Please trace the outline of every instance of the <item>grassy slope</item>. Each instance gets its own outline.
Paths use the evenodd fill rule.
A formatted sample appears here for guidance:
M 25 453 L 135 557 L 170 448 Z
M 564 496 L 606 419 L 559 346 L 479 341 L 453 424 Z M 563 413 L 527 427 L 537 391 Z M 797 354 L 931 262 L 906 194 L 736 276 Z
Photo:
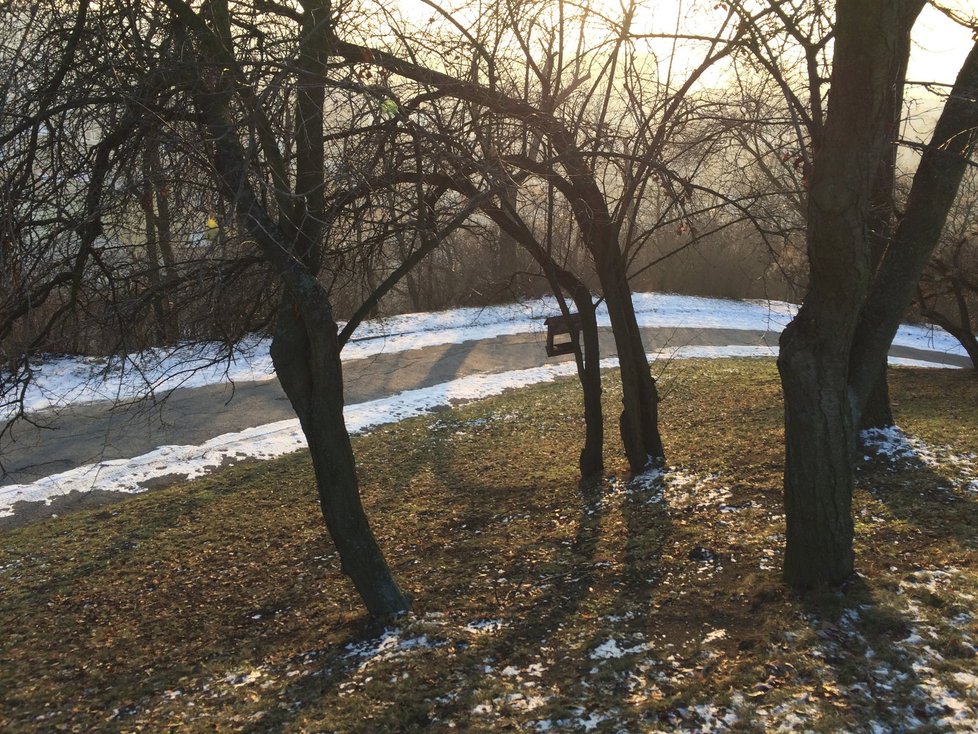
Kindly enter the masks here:
M 805 725 L 824 730 L 910 727 L 916 721 L 935 730 L 970 729 L 978 706 L 975 603 L 978 586 L 976 495 L 959 481 L 967 465 L 905 466 L 865 463 L 855 500 L 860 578 L 843 592 L 800 597 L 783 591 L 777 576 L 783 520 L 780 508 L 781 408 L 776 370 L 767 361 L 673 362 L 664 378 L 663 427 L 673 471 L 659 486 L 627 485 L 613 439 L 608 447 L 609 475 L 600 485 L 579 486 L 574 473 L 582 420 L 573 382 L 548 385 L 408 422 L 356 439 L 366 502 L 378 534 L 401 581 L 416 595 L 416 613 L 385 630 L 366 621 L 325 537 L 304 457 L 239 466 L 217 476 L 0 535 L 0 731 L 431 731 L 707 729 L 715 725 L 748 731 Z M 927 442 L 978 453 L 978 381 L 964 372 L 896 370 L 892 387 L 900 425 Z M 620 397 L 610 378 L 606 396 L 610 418 Z

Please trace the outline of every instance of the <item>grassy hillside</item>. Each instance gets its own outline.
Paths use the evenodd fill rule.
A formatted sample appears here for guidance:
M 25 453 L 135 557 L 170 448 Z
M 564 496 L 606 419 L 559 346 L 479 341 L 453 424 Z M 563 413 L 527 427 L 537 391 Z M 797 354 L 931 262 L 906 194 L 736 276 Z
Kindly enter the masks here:
M 366 620 L 326 538 L 304 457 L 237 466 L 219 475 L 0 535 L 0 731 L 344 732 L 766 730 L 971 730 L 978 726 L 978 458 L 978 380 L 966 372 L 895 370 L 892 387 L 900 426 L 921 441 L 912 455 L 863 461 L 855 504 L 859 577 L 843 591 L 801 596 L 785 591 L 777 580 L 784 526 L 780 500 L 782 408 L 776 371 L 769 361 L 673 362 L 664 374 L 663 428 L 672 469 L 663 477 L 629 481 L 612 434 L 604 481 L 580 486 L 574 473 L 582 423 L 574 382 L 546 385 L 378 430 L 355 441 L 368 509 L 396 574 L 417 599 L 415 613 L 385 628 Z M 610 376 L 606 395 L 610 434 L 620 397 Z

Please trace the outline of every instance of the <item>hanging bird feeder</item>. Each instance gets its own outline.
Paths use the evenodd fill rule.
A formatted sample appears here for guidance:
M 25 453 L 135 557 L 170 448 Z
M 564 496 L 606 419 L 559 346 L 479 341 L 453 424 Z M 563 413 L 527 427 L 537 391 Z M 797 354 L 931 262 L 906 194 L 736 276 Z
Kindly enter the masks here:
M 550 357 L 573 353 L 578 345 L 581 331 L 581 316 L 577 313 L 573 313 L 568 316 L 561 315 L 548 317 L 544 322 L 547 327 L 546 353 Z M 568 338 L 557 341 L 558 336 Z

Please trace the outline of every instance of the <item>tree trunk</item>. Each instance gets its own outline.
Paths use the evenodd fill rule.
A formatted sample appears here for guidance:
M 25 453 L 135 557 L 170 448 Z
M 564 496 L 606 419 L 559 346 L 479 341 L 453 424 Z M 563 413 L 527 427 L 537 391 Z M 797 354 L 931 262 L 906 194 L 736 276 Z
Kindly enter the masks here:
M 978 139 L 978 42 L 972 48 L 959 73 L 915 174 L 904 212 L 866 300 L 853 344 L 850 384 L 855 398 L 853 408 L 859 414 L 872 391 L 877 372 L 902 318 L 911 304 L 919 279 L 937 244 L 967 165 L 968 157 Z
M 867 235 L 873 182 L 888 145 L 889 114 L 887 98 L 904 62 L 900 52 L 909 46 L 899 40 L 908 33 L 915 15 L 907 11 L 920 0 L 881 3 L 874 0 L 839 0 L 831 85 L 824 137 L 815 157 L 811 178 L 807 240 L 811 267 L 810 290 L 798 315 L 781 336 L 778 364 L 785 398 L 785 507 L 787 527 L 784 578 L 790 584 L 805 587 L 844 581 L 853 571 L 851 499 L 854 482 L 855 426 L 848 381 L 852 338 L 870 280 L 873 260 Z
M 664 449 L 658 429 L 658 395 L 656 385 L 651 373 L 634 309 L 622 259 L 615 241 L 609 252 L 598 265 L 597 269 L 609 315 L 619 360 L 623 391 L 623 409 L 619 422 L 622 440 L 631 470 L 638 473 L 650 465 L 663 466 L 665 461 Z
M 342 571 L 349 576 L 372 616 L 388 616 L 410 609 L 410 600 L 397 584 L 372 533 L 360 499 L 353 452 L 343 415 L 343 382 L 339 348 L 336 339 L 336 324 L 323 294 L 314 303 L 285 303 L 280 311 L 271 347 L 271 354 L 279 381 L 294 407 L 308 441 L 322 513 L 341 560 Z
M 585 423 L 585 442 L 579 457 L 579 465 L 582 478 L 588 478 L 600 474 L 603 469 L 603 410 L 601 400 L 602 390 L 600 368 L 600 357 L 599 334 L 596 317 L 596 309 L 589 292 L 582 287 L 575 295 L 575 305 L 581 317 L 582 336 L 582 348 L 576 351 L 579 379 L 582 387 Z
M 579 380 L 582 387 L 586 430 L 585 443 L 578 460 L 582 478 L 598 475 L 603 469 L 603 410 L 601 401 L 600 346 L 595 307 L 590 290 L 574 274 L 560 266 L 554 259 L 551 252 L 543 247 L 517 212 L 502 196 L 498 205 L 488 200 L 481 208 L 494 222 L 538 263 L 547 278 L 552 291 L 560 302 L 563 315 L 568 318 L 569 311 L 561 295 L 564 290 L 571 294 L 581 320 L 583 344 L 575 347 L 575 358 Z M 474 189 L 460 184 L 460 189 L 470 197 L 476 196 Z
M 853 430 L 848 400 L 844 350 L 841 344 L 827 345 L 821 342 L 813 319 L 803 310 L 782 334 L 778 361 L 785 401 L 785 485 L 786 545 L 783 573 L 787 583 L 806 587 L 826 583 L 839 583 L 853 572 L 853 523 L 851 515 L 851 500 L 853 485 Z
M 319 255 L 310 248 L 318 243 L 323 218 L 310 215 L 323 209 L 315 193 L 321 189 L 322 174 L 310 169 L 315 161 L 303 159 L 304 175 L 297 175 L 297 185 L 310 200 L 309 210 L 292 219 L 291 237 L 275 221 L 254 191 L 249 176 L 250 158 L 238 138 L 243 127 L 232 115 L 234 90 L 226 81 L 211 89 L 204 77 L 195 89 L 195 100 L 207 123 L 213 164 L 225 199 L 233 207 L 241 227 L 256 243 L 281 279 L 286 295 L 279 312 L 271 353 L 277 375 L 298 416 L 309 445 L 323 517 L 339 553 L 343 571 L 349 575 L 371 614 L 384 616 L 408 610 L 409 600 L 396 584 L 370 528 L 360 500 L 354 459 L 343 415 L 343 387 L 337 328 L 326 293 L 315 277 Z M 201 36 L 202 47 L 212 55 L 203 57 L 208 61 L 221 60 L 228 47 L 207 36 Z M 310 150 L 321 146 L 321 134 L 309 132 L 302 137 Z M 298 99 L 307 106 L 314 83 Z
M 872 186 L 868 228 L 868 233 L 873 271 L 878 269 L 891 242 L 895 209 L 895 184 L 897 145 L 903 114 L 904 83 L 909 57 L 910 35 L 906 34 L 899 37 L 899 42 L 905 45 L 898 50 L 900 66 L 897 72 L 897 81 L 888 88 L 885 93 L 886 139 L 891 143 L 880 160 Z M 883 428 L 894 425 L 887 380 L 887 366 L 885 358 L 880 366 L 875 386 L 868 396 L 858 429 Z
M 880 371 L 874 388 L 866 401 L 861 414 L 861 420 L 858 427 L 860 430 L 884 428 L 895 425 L 888 388 L 887 371 L 885 363 Z

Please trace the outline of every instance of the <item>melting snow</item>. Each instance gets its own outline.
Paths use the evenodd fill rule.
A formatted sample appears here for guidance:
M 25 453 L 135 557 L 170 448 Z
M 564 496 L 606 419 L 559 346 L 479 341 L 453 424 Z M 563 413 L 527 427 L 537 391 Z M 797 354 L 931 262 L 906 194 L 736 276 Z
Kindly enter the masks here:
M 886 458 L 892 464 L 911 463 L 923 467 L 952 467 L 959 475 L 952 481 L 956 486 L 967 491 L 978 491 L 978 462 L 973 454 L 964 454 L 956 452 L 949 446 L 933 446 L 921 440 L 906 434 L 896 425 L 882 429 L 869 429 L 861 433 L 862 442 L 879 456 Z
M 101 399 L 124 401 L 181 387 L 193 387 L 228 381 L 258 381 L 274 379 L 267 338 L 251 337 L 228 354 L 218 345 L 189 345 L 154 350 L 112 361 L 70 358 L 55 358 L 37 366 L 24 403 L 28 412 Z M 0 517 L 12 515 L 15 502 L 49 501 L 58 496 L 95 490 L 134 493 L 144 491 L 152 480 L 170 476 L 196 478 L 231 460 L 243 458 L 273 458 L 305 447 L 305 439 L 296 420 L 287 420 L 219 436 L 199 445 L 162 446 L 141 456 L 86 465 L 30 483 L 0 487 Z M 529 303 L 421 314 L 409 314 L 362 324 L 342 353 L 345 360 L 359 359 L 378 354 L 542 330 L 542 318 L 557 309 L 554 299 L 540 299 Z M 436 407 L 495 395 L 504 391 L 575 374 L 573 361 L 534 368 L 469 377 L 346 407 L 347 428 L 353 433 L 422 414 Z M 641 326 L 781 330 L 798 307 L 783 302 L 737 301 L 671 295 L 635 293 L 633 299 Z M 774 356 L 775 350 L 766 346 L 684 347 L 662 349 L 648 355 L 651 360 L 733 357 Z M 895 344 L 962 354 L 957 341 L 939 329 L 901 326 Z M 655 471 L 634 478 L 629 490 L 656 489 L 662 476 Z M 12 405 L 0 403 L 0 418 L 11 415 Z M 618 367 L 616 357 L 602 360 L 602 368 Z M 598 311 L 601 325 L 609 324 L 603 305 Z M 674 474 L 667 478 L 674 485 L 682 479 Z M 650 501 L 658 501 L 658 495 L 650 492 Z M 970 482 L 978 492 L 978 479 Z
M 431 641 L 425 634 L 416 637 L 402 638 L 402 630 L 388 628 L 377 638 L 357 643 L 348 643 L 345 657 L 359 660 L 358 672 L 362 671 L 375 661 L 382 660 L 388 660 L 399 657 L 412 650 L 437 647 L 445 643 L 438 643 Z
M 30 412 L 77 403 L 104 400 L 124 401 L 181 387 L 195 387 L 224 382 L 273 380 L 274 371 L 269 353 L 270 338 L 255 335 L 244 340 L 231 351 L 218 343 L 184 344 L 106 360 L 86 358 L 54 358 L 35 366 L 33 380 L 24 400 L 25 409 Z M 542 298 L 524 303 L 426 313 L 406 314 L 362 323 L 342 351 L 344 360 L 362 359 L 377 355 L 515 334 L 543 332 L 543 319 L 559 310 L 554 298 Z M 633 301 L 640 327 L 710 328 L 780 332 L 797 310 L 797 305 L 775 301 L 739 301 L 658 293 L 633 293 Z M 958 341 L 940 328 L 903 325 L 893 341 L 896 345 L 966 356 Z M 732 351 L 705 347 L 660 350 L 659 358 L 690 356 L 738 356 L 775 355 L 775 349 L 751 347 L 736 348 Z M 891 358 L 891 363 L 930 367 L 934 364 L 903 358 Z M 605 304 L 600 305 L 597 315 L 600 326 L 610 325 Z M 14 405 L 0 402 L 0 418 L 12 414 Z
M 472 622 L 464 626 L 463 630 L 472 634 L 485 634 L 495 632 L 506 626 L 506 624 L 503 620 L 491 619 L 485 619 Z
M 591 659 L 596 660 L 603 660 L 620 658 L 626 655 L 638 653 L 647 651 L 650 647 L 648 644 L 644 643 L 629 647 L 623 649 L 615 638 L 611 638 L 594 649 L 590 654 Z

